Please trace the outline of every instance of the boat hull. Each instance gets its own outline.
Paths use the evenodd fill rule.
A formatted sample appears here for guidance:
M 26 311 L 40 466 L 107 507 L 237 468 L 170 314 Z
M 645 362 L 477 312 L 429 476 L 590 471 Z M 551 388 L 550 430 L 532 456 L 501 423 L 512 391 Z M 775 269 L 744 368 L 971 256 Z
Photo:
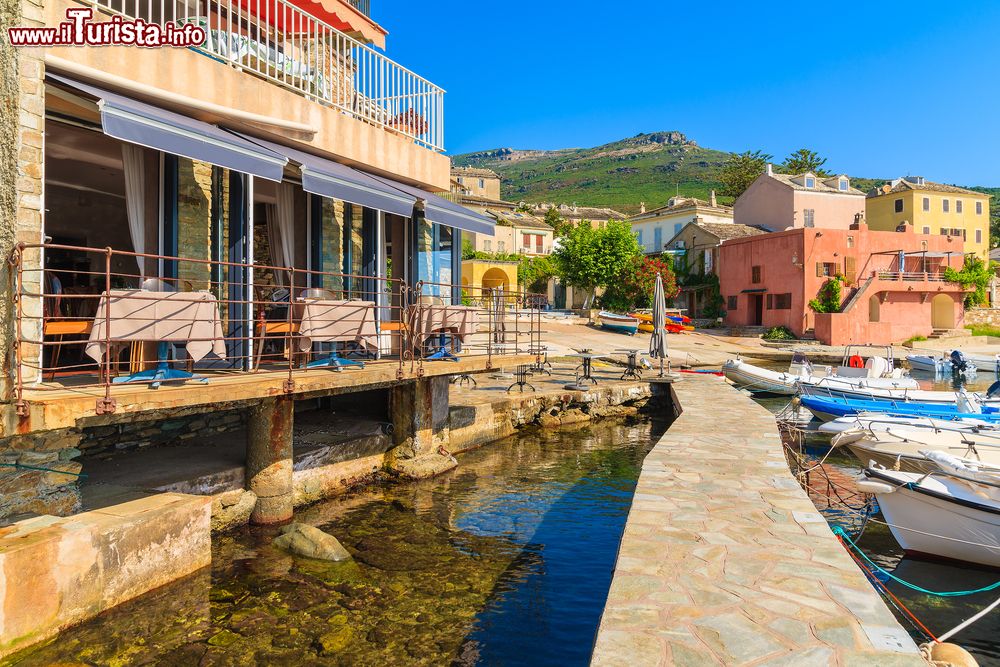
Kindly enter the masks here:
M 633 317 L 607 312 L 602 312 L 598 315 L 602 328 L 612 331 L 632 335 L 638 333 L 639 320 Z
M 907 553 L 923 554 L 997 568 L 1000 567 L 1000 511 L 983 505 L 961 502 L 946 495 L 900 486 L 891 493 L 875 493 L 882 512 L 896 541 Z M 865 471 L 867 477 L 895 485 L 899 482 L 891 476 L 870 470 Z

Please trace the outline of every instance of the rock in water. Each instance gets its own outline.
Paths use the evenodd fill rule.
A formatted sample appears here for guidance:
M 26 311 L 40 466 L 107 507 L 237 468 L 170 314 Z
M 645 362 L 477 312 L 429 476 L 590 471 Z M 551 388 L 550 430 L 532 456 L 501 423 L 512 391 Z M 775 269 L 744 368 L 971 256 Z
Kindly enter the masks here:
M 341 561 L 350 559 L 351 555 L 340 543 L 335 537 L 324 532 L 315 527 L 300 523 L 293 523 L 281 528 L 281 534 L 273 541 L 274 545 L 301 556 L 330 561 Z

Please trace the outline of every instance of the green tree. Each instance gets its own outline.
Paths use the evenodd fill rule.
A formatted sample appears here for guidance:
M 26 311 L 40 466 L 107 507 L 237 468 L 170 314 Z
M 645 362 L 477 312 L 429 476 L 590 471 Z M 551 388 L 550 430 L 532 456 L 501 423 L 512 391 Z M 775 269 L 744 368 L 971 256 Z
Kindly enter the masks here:
M 548 256 L 542 256 L 532 257 L 522 256 L 519 261 L 518 270 L 518 281 L 520 286 L 527 291 L 537 293 L 545 293 L 549 279 L 557 274 L 555 262 Z
M 817 297 L 809 301 L 808 306 L 818 313 L 832 313 L 839 312 L 841 306 L 842 286 L 843 276 L 837 275 L 827 280 L 818 292 Z
M 729 197 L 738 198 L 753 182 L 759 176 L 764 172 L 767 164 L 773 157 L 758 150 L 731 154 L 722 167 L 719 178 L 723 185 L 721 194 Z
M 800 148 L 789 155 L 779 167 L 780 171 L 787 174 L 801 174 L 807 172 L 811 172 L 822 177 L 829 174 L 821 168 L 827 162 L 826 158 L 822 158 L 814 151 L 804 148 Z
M 629 222 L 612 220 L 604 228 L 596 229 L 585 221 L 569 230 L 561 240 L 559 249 L 552 255 L 559 276 L 569 284 L 589 291 L 592 295 L 597 288 L 607 287 L 619 278 L 635 257 L 643 254 Z
M 974 290 L 966 294 L 965 301 L 965 307 L 983 306 L 988 304 L 988 295 L 990 283 L 994 275 L 989 265 L 976 255 L 968 255 L 965 259 L 962 271 L 957 271 L 950 267 L 946 268 L 944 274 L 945 280 L 957 283 L 967 290 L 970 286 Z
M 669 302 L 678 292 L 676 278 L 669 261 L 637 255 L 629 261 L 619 278 L 610 284 L 601 299 L 602 306 L 612 311 L 627 312 L 636 308 L 651 308 L 656 279 L 659 274 L 663 281 L 665 299 Z
M 567 232 L 570 226 L 566 220 L 561 216 L 557 207 L 552 207 L 547 210 L 544 216 L 544 221 L 554 229 L 556 237 L 561 237 Z

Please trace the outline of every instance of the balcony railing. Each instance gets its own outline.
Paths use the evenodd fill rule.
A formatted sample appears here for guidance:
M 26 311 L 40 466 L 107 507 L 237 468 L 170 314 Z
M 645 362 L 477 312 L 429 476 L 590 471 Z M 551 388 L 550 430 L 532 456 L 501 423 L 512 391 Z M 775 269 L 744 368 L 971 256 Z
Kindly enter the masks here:
M 348 0 L 349 4 L 367 17 L 371 17 L 370 8 L 370 0 Z
M 294 91 L 319 103 L 331 106 L 355 118 L 406 137 L 434 151 L 444 151 L 443 104 L 444 90 L 357 40 L 284 0 L 124 0 L 88 0 L 99 9 L 154 23 L 193 23 L 206 29 L 206 42 L 196 50 Z M 353 5 L 367 15 L 368 0 L 352 0 Z
M 397 279 L 244 263 L 215 261 L 54 244 L 19 244 L 10 258 L 14 278 L 15 352 L 5 372 L 14 379 L 13 398 L 21 414 L 27 414 L 30 393 L 101 387 L 97 414 L 116 409 L 112 389 L 124 383 L 147 386 L 243 375 L 249 381 L 269 375 L 283 380 L 286 392 L 294 392 L 297 378 L 320 369 L 337 370 L 368 365 L 395 368 L 396 378 L 423 375 L 425 364 L 483 358 L 486 369 L 497 367 L 504 355 L 540 355 L 543 348 L 541 322 L 542 295 L 483 286 L 428 282 L 411 285 Z M 90 270 L 39 268 L 40 255 L 51 252 L 74 255 Z M 177 278 L 151 278 L 123 271 L 122 266 L 137 266 L 140 257 L 146 266 L 171 266 Z

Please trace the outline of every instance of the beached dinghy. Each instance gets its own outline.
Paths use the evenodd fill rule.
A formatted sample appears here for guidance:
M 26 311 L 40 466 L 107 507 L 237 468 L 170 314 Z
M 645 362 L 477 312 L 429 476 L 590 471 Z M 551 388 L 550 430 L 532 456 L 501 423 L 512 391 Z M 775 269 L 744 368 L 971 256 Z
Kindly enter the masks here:
M 889 470 L 878 466 L 866 468 L 858 485 L 859 490 L 874 494 L 895 539 L 907 553 L 927 555 L 1000 568 L 1000 503 L 997 498 L 1000 487 L 1000 469 L 967 463 L 937 452 L 925 452 L 926 456 L 937 464 L 938 470 L 931 475 Z
M 599 316 L 602 327 L 609 330 L 630 335 L 636 334 L 638 330 L 639 321 L 633 317 L 613 313 L 605 311 L 600 311 Z

